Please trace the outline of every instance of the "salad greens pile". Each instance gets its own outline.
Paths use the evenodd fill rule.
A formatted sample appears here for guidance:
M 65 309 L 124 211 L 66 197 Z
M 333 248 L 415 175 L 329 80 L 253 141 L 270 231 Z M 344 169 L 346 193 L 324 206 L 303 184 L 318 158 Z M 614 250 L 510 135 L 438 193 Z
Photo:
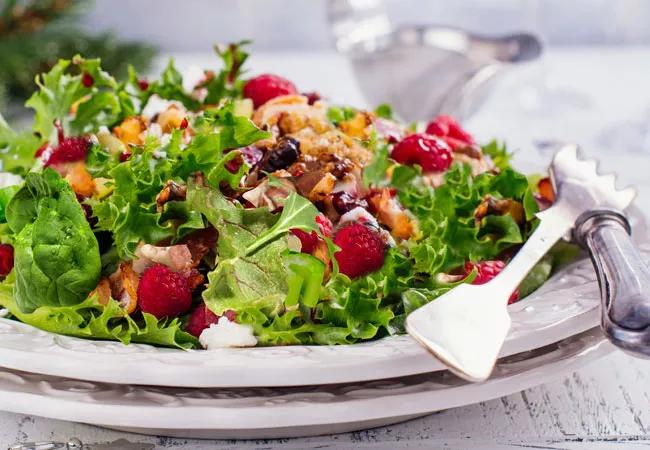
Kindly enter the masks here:
M 346 344 L 402 332 L 405 315 L 460 283 L 473 282 L 479 273 L 476 267 L 465 270 L 468 262 L 508 260 L 536 226 L 539 201 L 534 182 L 511 168 L 505 147 L 493 142 L 478 150 L 491 167 L 478 174 L 460 158 L 433 184 L 419 166 L 399 164 L 390 158 L 393 141 L 369 124 L 368 138 L 346 137 L 373 156 L 363 165 L 360 183 L 367 192 L 388 188 L 415 225 L 410 237 L 396 239 L 386 247 L 382 268 L 354 279 L 339 272 L 334 241 L 317 223 L 322 205 L 294 189 L 279 200 L 280 208 L 248 204 L 241 197 L 263 178 L 272 187 L 283 186 L 276 173 L 263 173 L 241 155 L 253 145 L 266 151 L 278 134 L 275 128 L 258 124 L 245 94 L 242 66 L 247 57 L 241 43 L 218 49 L 224 67 L 217 73 L 210 72 L 189 91 L 172 60 L 157 81 L 145 81 L 131 69 L 126 80 L 119 82 L 102 70 L 98 59 L 61 60 L 51 71 L 35 79 L 39 89 L 25 104 L 35 111 L 32 131 L 15 131 L 0 117 L 0 156 L 3 172 L 22 177 L 20 183 L 0 189 L 0 241 L 14 249 L 14 265 L 0 286 L 0 305 L 21 322 L 64 335 L 186 348 L 199 347 L 199 340 L 187 328 L 191 311 L 176 317 L 160 317 L 140 309 L 128 311 L 112 289 L 110 299 L 100 296 L 100 280 L 112 280 L 119 268 L 140 258 L 138 251 L 146 243 L 160 248 L 186 244 L 198 231 L 216 230 L 216 243 L 202 256 L 197 271 L 205 275 L 204 283 L 194 289 L 193 308 L 205 306 L 216 317 L 235 312 L 237 323 L 251 327 L 259 345 L 314 344 Z M 127 140 L 114 131 L 142 115 L 152 99 L 169 101 L 183 111 L 184 123 L 154 130 L 155 117 L 142 119 L 137 139 Z M 559 261 L 550 256 L 543 260 L 520 287 L 520 296 L 528 295 L 547 279 Z M 347 106 L 327 109 L 327 126 L 339 134 L 361 111 Z M 292 237 L 295 230 L 316 234 L 327 250 L 324 254 L 302 253 Z M 46 156 L 75 149 L 72 137 L 86 139 L 87 148 L 81 161 L 48 164 Z M 487 200 L 512 202 L 522 214 L 490 211 L 479 217 L 476 210 Z M 81 196 L 76 175 L 79 162 L 94 188 Z M 171 184 L 182 187 L 184 194 L 161 203 L 161 193 Z M 383 104 L 371 117 L 396 123 L 388 106 Z

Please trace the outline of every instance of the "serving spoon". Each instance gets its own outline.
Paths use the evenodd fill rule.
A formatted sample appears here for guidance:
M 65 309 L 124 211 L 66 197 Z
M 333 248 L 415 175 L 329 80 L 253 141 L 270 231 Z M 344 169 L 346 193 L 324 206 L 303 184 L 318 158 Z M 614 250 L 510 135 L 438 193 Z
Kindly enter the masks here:
M 609 339 L 616 345 L 636 355 L 650 356 L 650 271 L 631 242 L 629 223 L 622 212 L 632 201 L 635 195 L 634 188 L 616 189 L 614 175 L 598 175 L 596 161 L 579 159 L 576 145 L 565 145 L 555 154 L 549 171 L 556 194 L 556 201 L 550 208 L 537 214 L 540 221 L 532 235 L 502 272 L 490 281 L 482 285 L 462 284 L 410 314 L 406 320 L 407 332 L 447 366 L 455 374 L 470 381 L 483 381 L 489 377 L 511 324 L 507 308 L 508 299 L 528 273 L 559 239 L 573 235 L 574 239 L 589 250 L 597 272 L 602 295 L 602 328 Z

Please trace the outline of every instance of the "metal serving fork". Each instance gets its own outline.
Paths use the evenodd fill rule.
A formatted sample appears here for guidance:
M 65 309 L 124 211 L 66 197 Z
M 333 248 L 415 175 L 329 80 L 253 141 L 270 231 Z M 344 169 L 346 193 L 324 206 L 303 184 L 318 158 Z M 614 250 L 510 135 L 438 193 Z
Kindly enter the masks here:
M 471 381 L 482 381 L 489 377 L 511 324 L 507 308 L 508 298 L 531 269 L 559 239 L 572 237 L 590 252 L 597 273 L 602 295 L 602 328 L 609 339 L 618 346 L 637 355 L 650 356 L 650 271 L 629 238 L 630 226 L 622 211 L 631 203 L 635 195 L 634 188 L 616 189 L 614 175 L 598 175 L 596 161 L 579 159 L 576 145 L 565 145 L 555 155 L 550 168 L 550 173 L 557 197 L 552 207 L 538 214 L 540 223 L 530 238 L 504 270 L 490 282 L 482 285 L 463 284 L 410 314 L 405 323 L 409 334 L 422 344 L 459 376 Z

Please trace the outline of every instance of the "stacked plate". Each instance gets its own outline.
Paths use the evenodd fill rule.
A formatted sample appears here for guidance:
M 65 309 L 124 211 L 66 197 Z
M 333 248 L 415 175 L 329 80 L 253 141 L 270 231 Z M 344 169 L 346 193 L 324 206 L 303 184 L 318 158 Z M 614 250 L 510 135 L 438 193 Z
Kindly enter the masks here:
M 457 379 L 408 336 L 395 336 L 373 342 L 347 346 L 305 346 L 185 351 L 80 339 L 51 334 L 8 319 L 0 320 L 0 409 L 97 425 L 142 433 L 181 437 L 234 438 L 288 437 L 343 432 L 398 422 L 440 410 L 478 402 L 517 392 L 571 371 L 612 351 L 597 327 L 599 319 L 599 291 L 591 263 L 584 259 L 562 270 L 534 294 L 510 307 L 513 325 L 493 376 L 485 383 L 473 384 Z M 647 236 L 645 225 L 636 213 L 635 227 L 638 236 Z M 644 255 L 650 255 L 650 247 L 643 245 Z

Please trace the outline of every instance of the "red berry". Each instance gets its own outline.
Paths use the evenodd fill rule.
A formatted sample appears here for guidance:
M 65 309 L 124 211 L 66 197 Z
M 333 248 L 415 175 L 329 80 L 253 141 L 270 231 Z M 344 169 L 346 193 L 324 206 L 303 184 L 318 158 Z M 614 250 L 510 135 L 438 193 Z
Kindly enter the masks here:
M 297 94 L 297 88 L 291 81 L 279 76 L 271 74 L 263 74 L 251 79 L 247 81 L 243 88 L 243 96 L 252 100 L 255 108 L 257 108 L 273 98 L 284 95 Z
M 51 155 L 44 165 L 47 166 L 70 162 L 81 161 L 85 160 L 90 144 L 88 140 L 84 137 L 68 137 L 60 141 L 57 147 L 54 148 Z
M 210 327 L 210 325 L 215 324 L 219 321 L 220 317 L 211 312 L 207 307 L 204 302 L 201 302 L 191 313 L 185 328 L 187 332 L 198 338 L 204 330 Z M 229 321 L 234 322 L 236 319 L 236 313 L 231 310 L 226 310 L 221 317 L 226 317 Z
M 186 326 L 186 331 L 198 338 L 203 331 L 211 325 L 218 322 L 219 317 L 210 311 L 207 307 L 204 302 L 201 302 L 191 313 Z
M 138 81 L 138 85 L 140 89 L 140 90 L 145 91 L 149 88 L 149 82 L 145 79 L 141 79 L 139 80 Z
M 352 278 L 358 277 L 378 270 L 383 266 L 385 253 L 385 245 L 376 231 L 360 223 L 351 222 L 338 230 L 334 237 L 334 243 L 342 249 L 334 255 L 338 263 L 340 272 Z
M 318 245 L 320 239 L 317 233 L 313 231 L 310 233 L 297 229 L 292 229 L 291 231 L 301 242 L 301 253 L 312 253 Z M 316 218 L 316 221 L 319 227 L 321 234 L 330 237 L 332 230 L 332 222 L 327 217 L 320 213 Z
M 157 264 L 150 267 L 143 273 L 139 283 L 137 292 L 140 309 L 144 312 L 151 314 L 159 319 L 166 317 L 177 317 L 188 311 L 191 306 L 192 298 L 192 293 L 187 278 L 176 272 L 161 264 Z
M 424 172 L 439 172 L 447 170 L 450 166 L 452 162 L 452 154 L 450 148 L 444 141 L 437 137 L 426 134 L 412 134 L 403 139 L 395 145 L 391 153 L 391 157 L 400 164 L 419 164 L 422 168 Z
M 84 137 L 65 137 L 60 123 L 57 121 L 55 125 L 58 131 L 58 143 L 57 147 L 53 148 L 49 157 L 44 163 L 45 167 L 63 163 L 81 161 L 85 160 L 90 146 L 89 140 Z M 46 142 L 37 151 L 35 156 L 42 156 L 50 147 Z
M 0 244 L 0 276 L 7 276 L 12 270 L 14 266 L 14 250 L 12 246 L 8 244 Z
M 187 119 L 188 118 L 183 118 L 183 119 L 180 124 L 179 128 L 182 130 L 186 129 L 188 127 L 189 123 Z
M 426 133 L 442 138 L 454 151 L 459 148 L 469 147 L 475 145 L 475 142 L 472 136 L 464 130 L 456 120 L 449 116 L 445 115 L 440 115 L 428 124 L 426 129 Z
M 487 283 L 495 277 L 505 268 L 506 264 L 502 261 L 495 260 L 493 261 L 483 261 L 475 263 L 467 262 L 465 265 L 465 274 L 469 275 L 475 267 L 477 271 L 477 276 L 472 282 L 473 285 L 481 285 Z M 519 295 L 518 290 L 515 290 L 510 297 L 508 303 L 511 304 L 519 299 Z
M 94 79 L 89 73 L 85 72 L 82 74 L 82 78 L 81 80 L 84 87 L 88 88 L 92 87 L 94 83 Z

